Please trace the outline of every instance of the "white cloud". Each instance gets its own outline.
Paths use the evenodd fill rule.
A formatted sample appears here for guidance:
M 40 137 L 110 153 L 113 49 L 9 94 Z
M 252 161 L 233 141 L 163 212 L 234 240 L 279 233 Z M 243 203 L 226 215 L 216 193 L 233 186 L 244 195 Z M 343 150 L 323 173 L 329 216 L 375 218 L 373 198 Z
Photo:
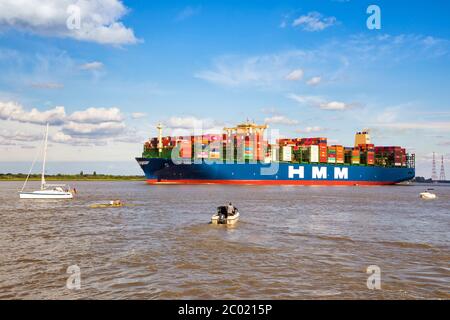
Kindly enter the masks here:
M 58 143 L 64 143 L 68 142 L 72 140 L 72 137 L 63 133 L 59 131 L 54 134 L 55 135 L 50 136 L 50 141 Z
M 85 70 L 98 70 L 103 68 L 104 64 L 102 62 L 94 61 L 93 62 L 89 62 L 81 65 L 80 68 L 80 69 Z
M 314 58 L 314 53 L 300 50 L 295 50 L 276 54 L 245 57 L 237 56 L 223 56 L 215 59 L 213 68 L 209 70 L 204 70 L 196 73 L 195 77 L 220 85 L 232 87 L 245 86 L 269 87 L 274 89 L 274 85 L 281 82 L 286 79 L 286 75 L 290 74 L 296 65 L 310 61 Z M 293 79 L 300 76 L 300 70 L 293 74 Z
M 67 116 L 64 107 L 57 107 L 44 111 L 40 111 L 34 108 L 29 111 L 25 110 L 21 105 L 16 102 L 0 102 L 0 120 L 8 120 L 23 123 L 29 123 L 42 125 L 48 123 L 51 125 L 51 129 L 49 140 L 56 143 L 61 143 L 80 146 L 97 145 L 104 145 L 109 141 L 120 138 L 126 134 L 126 126 L 123 121 L 124 117 L 119 108 L 90 108 L 80 111 L 76 111 Z M 10 131 L 4 130 L 0 132 L 1 145 L 6 141 L 27 142 L 43 139 L 41 134 L 31 134 L 20 131 Z M 56 129 L 56 133 L 51 133 Z
M 337 19 L 334 17 L 325 17 L 321 14 L 317 12 L 310 12 L 306 15 L 303 15 L 294 20 L 292 24 L 293 27 L 301 26 L 304 30 L 309 31 L 320 31 L 337 24 Z
M 45 111 L 39 111 L 38 109 L 34 108 L 29 111 L 26 111 L 21 104 L 13 101 L 3 102 L 0 101 L 0 120 L 11 120 L 25 123 L 44 124 L 48 123 L 52 125 L 60 125 L 67 122 L 73 122 L 95 124 L 103 122 L 121 122 L 124 118 L 119 108 L 90 108 L 80 111 L 75 111 L 67 117 L 64 106 L 58 106 Z
M 87 136 L 92 137 L 103 136 L 110 137 L 119 134 L 123 132 L 125 128 L 125 123 L 112 122 L 92 123 L 85 123 L 69 122 L 63 126 L 62 131 L 65 134 L 71 136 Z
M 64 107 L 57 107 L 44 111 L 39 111 L 38 109 L 34 108 L 29 111 L 26 111 L 21 104 L 13 101 L 3 102 L 0 101 L 0 120 L 9 120 L 27 123 L 42 124 L 61 125 L 68 122 L 72 122 L 88 124 L 97 124 L 105 122 L 123 122 L 124 117 L 119 108 L 90 108 L 80 111 L 75 111 L 67 117 Z
M 319 105 L 320 108 L 326 110 L 345 110 L 350 108 L 352 106 L 343 102 L 335 101 L 331 101 L 329 102 L 324 102 Z
M 316 76 L 311 78 L 306 82 L 306 83 L 311 86 L 315 86 L 319 84 L 321 82 L 321 78 L 320 76 Z
M 301 128 L 297 129 L 296 132 L 301 133 L 312 133 L 324 131 L 324 128 L 317 126 L 307 126 L 309 127 Z
M 138 42 L 133 30 L 125 26 L 120 20 L 128 13 L 128 9 L 124 5 L 121 0 L 80 0 L 75 2 L 71 0 L 2 0 L 0 3 L 0 27 L 14 29 L 25 32 L 47 36 L 67 37 L 78 40 L 94 42 L 102 44 L 117 45 L 133 44 Z M 80 28 L 68 29 L 67 22 L 73 13 L 68 7 L 75 4 L 80 10 Z
M 139 112 L 135 112 L 131 114 L 131 117 L 134 119 L 139 119 L 144 118 L 148 115 L 145 113 Z
M 286 76 L 286 80 L 295 81 L 301 80 L 304 74 L 304 71 L 301 69 L 296 69 L 291 72 Z
M 289 98 L 301 104 L 304 104 L 317 106 L 323 103 L 323 98 L 316 96 L 305 96 L 294 94 L 289 94 L 288 97 Z
M 37 134 L 32 134 L 28 133 L 18 130 L 12 131 L 4 129 L 0 131 L 0 138 L 4 141 L 14 141 L 27 142 L 41 140 L 43 137 L 43 135 Z
M 68 118 L 68 120 L 73 122 L 95 124 L 105 122 L 121 122 L 124 118 L 119 108 L 89 108 L 82 111 L 77 111 L 71 114 Z
M 291 125 L 297 125 L 299 122 L 297 120 L 291 119 L 285 116 L 277 115 L 270 117 L 264 119 L 265 123 L 272 124 Z
M 290 50 L 268 54 L 250 56 L 234 55 L 223 55 L 213 59 L 211 67 L 194 73 L 194 77 L 219 85 L 229 87 L 246 87 L 250 86 L 273 90 L 282 89 L 293 85 L 290 81 L 284 81 L 287 75 L 299 66 L 303 66 L 320 74 L 330 82 L 349 80 L 348 75 L 351 71 L 368 73 L 380 63 L 392 65 L 401 63 L 406 64 L 419 60 L 441 57 L 450 54 L 450 40 L 433 38 L 421 35 L 395 35 L 373 36 L 363 35 L 352 35 L 343 40 L 330 40 L 315 48 L 306 50 Z M 322 78 L 312 77 L 309 81 L 309 85 L 317 85 L 318 81 L 322 83 Z
M 185 117 L 173 117 L 169 118 L 169 120 L 165 122 L 165 126 L 174 129 L 194 129 L 192 128 L 201 129 L 211 129 L 216 128 L 219 124 L 214 121 L 215 120 L 209 119 L 200 119 L 193 116 L 189 116 Z
M 21 122 L 39 124 L 43 124 L 48 123 L 57 125 L 63 123 L 66 116 L 64 107 L 60 107 L 58 106 L 52 109 L 45 111 L 40 111 L 35 108 L 31 109 L 31 111 L 25 111 L 22 105 L 21 105 L 16 102 L 0 102 L 0 120 L 11 120 Z
M 353 52 L 354 60 L 362 60 L 368 62 L 372 62 L 381 60 L 385 63 L 395 63 L 435 58 L 449 55 L 450 51 L 450 40 L 417 34 L 397 34 L 399 35 L 384 34 L 376 36 L 369 36 L 361 34 L 353 35 L 346 41 L 340 44 L 341 50 L 349 52 Z
M 323 97 L 317 96 L 304 96 L 293 94 L 291 94 L 287 97 L 299 103 L 311 106 L 325 110 L 340 111 L 347 110 L 358 106 L 358 103 L 348 103 L 337 101 L 326 101 Z

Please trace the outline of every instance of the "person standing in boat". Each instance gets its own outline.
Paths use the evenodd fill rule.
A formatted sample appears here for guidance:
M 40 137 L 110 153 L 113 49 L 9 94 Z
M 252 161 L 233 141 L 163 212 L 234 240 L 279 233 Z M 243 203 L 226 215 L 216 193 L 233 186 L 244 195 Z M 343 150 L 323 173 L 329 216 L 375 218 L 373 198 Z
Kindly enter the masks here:
M 230 201 L 229 204 L 227 206 L 227 216 L 230 216 L 234 214 L 234 207 Z

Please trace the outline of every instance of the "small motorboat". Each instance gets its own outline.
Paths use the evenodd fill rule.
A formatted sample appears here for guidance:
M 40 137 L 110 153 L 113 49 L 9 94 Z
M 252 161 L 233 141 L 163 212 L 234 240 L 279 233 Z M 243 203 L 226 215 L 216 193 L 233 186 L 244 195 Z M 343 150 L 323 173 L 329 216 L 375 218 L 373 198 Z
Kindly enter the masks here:
M 425 191 L 420 193 L 419 196 L 421 198 L 426 200 L 430 200 L 435 199 L 437 198 L 436 194 L 435 194 L 429 191 L 431 191 L 434 189 L 428 189 Z
M 118 200 L 114 200 L 107 203 L 93 204 L 89 207 L 94 208 L 102 208 L 119 207 L 123 207 L 124 205 L 124 203 L 122 201 Z
M 227 214 L 227 207 L 225 206 L 221 206 L 217 208 L 217 213 L 212 216 L 211 219 L 211 223 L 214 224 L 221 224 L 232 225 L 238 222 L 240 216 L 239 212 L 237 208 L 236 207 L 233 213 L 234 214 Z

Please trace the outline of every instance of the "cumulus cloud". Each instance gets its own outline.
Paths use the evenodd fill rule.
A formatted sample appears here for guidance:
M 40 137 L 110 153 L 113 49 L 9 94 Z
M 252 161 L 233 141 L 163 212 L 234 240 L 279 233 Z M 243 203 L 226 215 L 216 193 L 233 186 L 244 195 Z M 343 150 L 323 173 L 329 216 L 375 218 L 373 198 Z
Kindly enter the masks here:
M 319 84 L 321 82 L 321 78 L 320 76 L 316 76 L 311 78 L 306 82 L 306 83 L 311 86 L 315 86 Z
M 129 12 L 121 0 L 81 0 L 77 1 L 69 0 L 2 0 L 0 3 L 0 27 L 7 28 L 40 35 L 72 38 L 77 40 L 94 42 L 102 44 L 117 45 L 133 44 L 139 41 L 135 36 L 133 29 L 126 27 L 120 20 Z M 71 26 L 70 21 L 80 21 L 79 28 L 75 23 Z
M 34 108 L 27 112 L 23 107 L 23 106 L 16 102 L 0 102 L 0 120 L 10 120 L 27 123 L 42 124 L 49 123 L 53 125 L 59 125 L 63 123 L 66 116 L 64 107 L 58 106 L 52 109 L 44 111 L 39 111 L 38 109 Z
M 291 72 L 286 76 L 286 80 L 295 81 L 301 80 L 304 74 L 304 71 L 301 69 L 296 69 Z
M 82 111 L 77 111 L 71 114 L 68 118 L 68 120 L 74 122 L 83 123 L 96 124 L 104 122 L 120 122 L 124 119 L 119 108 L 89 108 Z
M 287 97 L 301 104 L 312 106 L 323 110 L 342 111 L 350 109 L 356 107 L 360 105 L 359 103 L 348 103 L 337 101 L 326 101 L 323 97 L 317 96 L 304 96 L 293 94 L 291 94 Z
M 89 108 L 66 115 L 64 107 L 57 107 L 44 111 L 40 111 L 34 108 L 29 111 L 25 110 L 21 105 L 16 102 L 0 102 L 0 120 L 7 120 L 25 123 L 39 124 L 42 125 L 48 123 L 52 125 L 52 129 L 55 128 L 59 131 L 50 134 L 49 140 L 56 143 L 66 143 L 79 146 L 86 145 L 104 145 L 108 141 L 119 138 L 126 133 L 126 126 L 123 121 L 124 117 L 119 108 Z M 8 141 L 25 142 L 43 139 L 41 135 L 29 134 L 19 131 L 16 132 L 4 130 L 0 132 L 0 138 L 1 142 Z
M 79 123 L 70 121 L 62 127 L 62 131 L 64 134 L 77 137 L 78 136 L 101 137 L 109 137 L 117 135 L 123 132 L 125 128 L 125 123 L 112 122 L 92 123 Z
M 310 12 L 306 15 L 302 15 L 293 21 L 292 26 L 295 27 L 299 26 L 303 28 L 303 30 L 310 31 L 320 31 L 337 24 L 337 20 L 334 16 L 329 17 L 325 17 L 318 12 Z
M 280 115 L 276 115 L 271 117 L 265 118 L 265 123 L 272 124 L 291 125 L 297 125 L 299 122 L 297 120 L 291 119 L 285 116 Z
M 119 108 L 90 108 L 80 111 L 76 111 L 69 115 L 66 115 L 65 108 L 61 105 L 45 111 L 39 111 L 38 109 L 34 108 L 29 111 L 25 110 L 22 105 L 14 101 L 4 102 L 0 102 L 0 120 L 11 120 L 25 123 L 42 124 L 60 125 L 69 122 L 96 124 L 104 122 L 121 122 L 124 118 Z
M 98 70 L 103 68 L 104 64 L 102 62 L 94 61 L 92 62 L 85 63 L 80 66 L 80 69 L 85 70 Z

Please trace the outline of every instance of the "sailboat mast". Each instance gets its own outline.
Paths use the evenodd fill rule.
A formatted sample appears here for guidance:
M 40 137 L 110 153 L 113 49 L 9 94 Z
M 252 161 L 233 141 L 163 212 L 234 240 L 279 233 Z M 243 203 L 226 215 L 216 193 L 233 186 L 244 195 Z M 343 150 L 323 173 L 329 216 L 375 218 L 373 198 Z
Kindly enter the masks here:
M 43 190 L 45 186 L 46 181 L 45 180 L 45 173 L 46 157 L 47 149 L 48 137 L 49 125 L 47 122 L 46 131 L 44 146 L 43 164 L 42 168 L 41 185 L 41 190 Z

